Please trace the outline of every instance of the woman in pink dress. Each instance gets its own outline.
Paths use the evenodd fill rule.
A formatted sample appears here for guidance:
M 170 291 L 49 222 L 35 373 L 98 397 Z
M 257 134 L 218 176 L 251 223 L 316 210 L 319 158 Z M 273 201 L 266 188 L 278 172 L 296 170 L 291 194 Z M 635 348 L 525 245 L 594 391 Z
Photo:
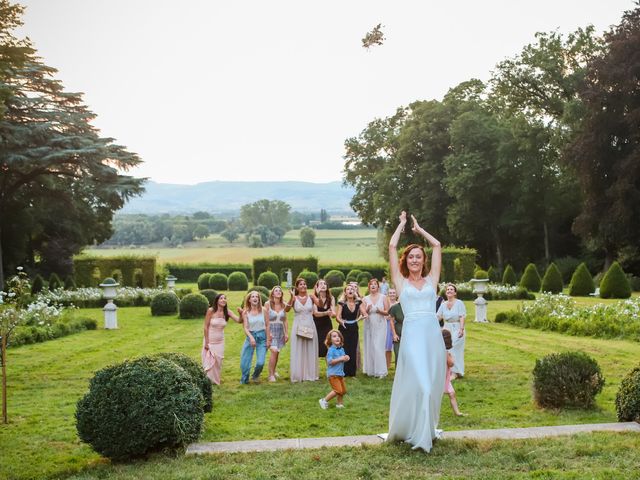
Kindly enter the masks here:
M 241 324 L 242 319 L 227 309 L 227 299 L 225 294 L 218 294 L 214 299 L 206 314 L 204 324 L 204 337 L 202 353 L 202 364 L 206 374 L 212 383 L 220 385 L 222 362 L 224 355 L 224 329 L 229 318 Z M 238 308 L 238 312 L 242 314 L 242 309 Z

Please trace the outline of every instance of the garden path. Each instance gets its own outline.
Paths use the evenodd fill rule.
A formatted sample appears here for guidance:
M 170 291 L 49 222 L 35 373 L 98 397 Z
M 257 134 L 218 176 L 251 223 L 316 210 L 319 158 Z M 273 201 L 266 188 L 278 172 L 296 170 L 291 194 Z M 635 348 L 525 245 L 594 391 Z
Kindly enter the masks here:
M 190 445 L 187 450 L 186 455 L 246 452 L 273 451 L 292 449 L 311 449 L 325 447 L 358 446 L 380 444 L 383 440 L 377 435 L 353 436 L 259 440 L 222 442 L 196 443 Z M 600 431 L 617 432 L 636 432 L 640 435 L 640 423 L 634 422 L 622 422 L 618 423 L 611 423 L 568 425 L 535 427 L 454 431 L 444 432 L 443 439 L 500 440 L 512 440 L 551 437 Z

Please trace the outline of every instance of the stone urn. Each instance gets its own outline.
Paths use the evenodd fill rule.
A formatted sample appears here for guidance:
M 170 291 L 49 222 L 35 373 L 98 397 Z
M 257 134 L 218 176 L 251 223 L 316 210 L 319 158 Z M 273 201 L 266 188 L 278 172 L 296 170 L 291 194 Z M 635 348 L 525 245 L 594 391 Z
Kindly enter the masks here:
M 104 317 L 104 329 L 118 329 L 117 320 L 117 307 L 113 302 L 117 294 L 116 290 L 119 285 L 119 283 L 114 279 L 110 277 L 104 280 L 99 286 L 103 289 L 103 297 L 107 300 L 107 304 L 103 307 Z

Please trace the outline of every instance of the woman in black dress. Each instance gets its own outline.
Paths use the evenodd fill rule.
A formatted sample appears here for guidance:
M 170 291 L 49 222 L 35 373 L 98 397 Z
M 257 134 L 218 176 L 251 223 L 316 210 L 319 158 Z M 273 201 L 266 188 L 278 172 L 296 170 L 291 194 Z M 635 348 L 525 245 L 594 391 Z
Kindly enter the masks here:
M 314 294 L 312 298 L 314 302 L 313 313 L 313 318 L 318 335 L 319 351 L 319 357 L 326 358 L 327 348 L 325 344 L 326 336 L 333 327 L 331 318 L 335 316 L 335 306 L 333 297 L 328 289 L 326 281 L 320 278 L 317 282 L 314 288 Z
M 344 372 L 346 376 L 356 376 L 356 359 L 359 340 L 359 331 L 358 322 L 360 318 L 366 316 L 366 311 L 364 311 L 361 300 L 358 300 L 353 286 L 347 285 L 344 290 L 341 300 L 338 304 L 337 311 L 337 320 L 340 324 L 339 329 L 344 338 L 344 348 L 345 352 L 351 359 L 344 364 Z

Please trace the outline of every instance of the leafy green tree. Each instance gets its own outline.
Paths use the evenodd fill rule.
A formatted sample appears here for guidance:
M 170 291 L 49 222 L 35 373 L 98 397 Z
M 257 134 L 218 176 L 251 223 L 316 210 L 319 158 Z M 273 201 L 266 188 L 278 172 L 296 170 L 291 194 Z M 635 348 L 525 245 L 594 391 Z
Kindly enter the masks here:
M 248 239 L 254 236 L 259 236 L 263 245 L 273 245 L 281 240 L 284 235 L 290 228 L 290 205 L 280 200 L 270 200 L 264 199 L 241 206 L 240 220 L 248 235 Z
M 17 42 L 10 32 L 19 23 L 20 8 L 13 11 L 12 21 L 0 23 L 0 47 L 19 45 L 23 56 L 18 62 L 2 57 L 0 72 L 2 83 L 2 117 L 0 121 L 0 220 L 0 264 L 14 266 L 18 264 L 34 265 L 39 257 L 42 271 L 71 272 L 71 257 L 86 245 L 106 240 L 111 234 L 111 220 L 114 211 L 122 207 L 127 199 L 142 192 L 143 180 L 121 174 L 141 162 L 138 156 L 113 143 L 113 139 L 100 137 L 90 122 L 96 117 L 82 102 L 81 94 L 66 92 L 60 82 L 54 78 L 56 70 L 45 65 L 38 59 L 28 41 Z M 0 10 L 12 9 L 7 2 L 1 2 Z M 0 289 L 5 280 L 0 269 Z
M 321 209 L 320 212 L 320 221 L 321 223 L 325 223 L 328 221 L 329 217 L 329 216 L 326 209 Z
M 231 226 L 221 232 L 220 235 L 224 238 L 230 243 L 233 243 L 239 236 L 237 229 Z
M 203 239 L 208 237 L 210 232 L 206 225 L 204 225 L 200 224 L 195 227 L 193 234 L 194 238 L 198 239 Z
M 300 231 L 300 237 L 301 245 L 306 248 L 311 248 L 315 246 L 315 239 L 316 235 L 316 231 L 309 227 L 303 227 Z
M 581 211 L 575 222 L 575 231 L 593 247 L 605 253 L 605 268 L 611 264 L 623 247 L 630 246 L 637 247 L 640 230 L 640 197 L 638 193 L 640 186 L 640 94 L 637 71 L 640 67 L 640 58 L 634 53 L 640 50 L 640 6 L 625 13 L 620 24 L 614 27 L 604 36 L 606 44 L 604 51 L 590 62 L 584 85 L 580 92 L 580 98 L 584 105 L 584 117 L 579 130 L 568 149 L 566 159 L 575 171 L 584 194 L 584 200 Z

